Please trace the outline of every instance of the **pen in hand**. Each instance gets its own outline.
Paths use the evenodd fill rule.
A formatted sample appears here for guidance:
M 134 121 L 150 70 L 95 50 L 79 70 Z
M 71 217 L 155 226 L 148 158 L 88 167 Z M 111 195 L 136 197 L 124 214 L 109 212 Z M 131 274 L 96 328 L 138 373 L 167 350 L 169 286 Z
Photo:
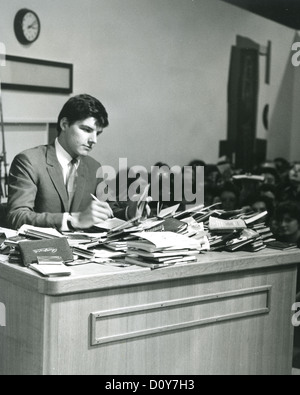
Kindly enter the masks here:
M 110 206 L 108 205 L 110 204 L 107 204 L 110 211 L 110 217 L 113 218 L 114 218 L 114 214 Z M 100 203 L 101 203 L 100 201 L 95 195 L 91 194 L 91 197 L 96 201 Z

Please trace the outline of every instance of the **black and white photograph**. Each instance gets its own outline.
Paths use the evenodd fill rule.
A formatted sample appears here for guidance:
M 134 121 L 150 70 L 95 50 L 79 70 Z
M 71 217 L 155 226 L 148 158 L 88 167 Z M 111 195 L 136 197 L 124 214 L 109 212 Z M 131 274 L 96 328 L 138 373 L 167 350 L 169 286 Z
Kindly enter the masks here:
M 99 376 L 98 390 L 102 391 L 127 390 L 131 392 L 174 390 L 200 391 L 202 376 L 300 376 L 300 0 L 0 0 L 0 376 Z

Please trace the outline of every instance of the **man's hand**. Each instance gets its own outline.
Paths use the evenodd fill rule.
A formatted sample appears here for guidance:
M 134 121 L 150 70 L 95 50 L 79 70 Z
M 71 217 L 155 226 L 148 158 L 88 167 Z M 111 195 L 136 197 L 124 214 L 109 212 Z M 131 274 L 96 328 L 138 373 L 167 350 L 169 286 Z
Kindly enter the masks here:
M 87 229 L 91 227 L 96 224 L 106 220 L 112 217 L 112 211 L 108 203 L 104 202 L 98 201 L 93 200 L 88 208 L 84 211 L 80 213 L 76 213 L 72 214 L 72 226 L 77 229 Z

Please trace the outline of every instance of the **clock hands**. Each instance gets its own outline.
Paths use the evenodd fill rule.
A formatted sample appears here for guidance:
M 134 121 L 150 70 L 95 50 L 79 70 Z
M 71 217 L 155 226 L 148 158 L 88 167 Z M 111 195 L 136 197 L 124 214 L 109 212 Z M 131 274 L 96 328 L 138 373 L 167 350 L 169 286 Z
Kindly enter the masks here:
M 36 27 L 38 24 L 38 22 L 36 21 L 34 22 L 29 26 L 28 25 L 28 29 L 33 29 L 35 25 Z

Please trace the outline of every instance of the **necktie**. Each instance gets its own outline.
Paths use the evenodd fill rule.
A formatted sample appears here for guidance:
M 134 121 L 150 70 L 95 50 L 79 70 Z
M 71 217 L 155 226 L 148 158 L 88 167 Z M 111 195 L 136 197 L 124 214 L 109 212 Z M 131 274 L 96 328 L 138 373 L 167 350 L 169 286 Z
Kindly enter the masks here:
M 69 199 L 69 210 L 70 210 L 74 196 L 76 190 L 77 170 L 77 163 L 78 163 L 77 159 L 71 159 L 73 160 L 69 162 L 69 173 L 68 173 L 66 185 Z

